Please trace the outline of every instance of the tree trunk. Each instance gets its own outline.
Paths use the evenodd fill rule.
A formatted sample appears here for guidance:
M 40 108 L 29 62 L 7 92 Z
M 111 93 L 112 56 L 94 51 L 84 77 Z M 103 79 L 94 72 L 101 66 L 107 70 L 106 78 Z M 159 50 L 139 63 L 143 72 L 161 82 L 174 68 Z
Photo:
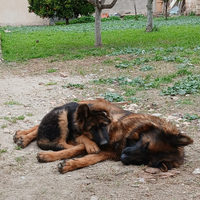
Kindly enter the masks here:
M 69 18 L 66 18 L 66 25 L 69 25 Z
M 138 20 L 137 15 L 137 13 L 135 1 L 134 0 L 134 4 L 135 16 L 135 20 Z
M 165 1 L 165 20 L 167 20 L 167 13 L 168 1 Z
M 101 32 L 101 13 L 103 9 L 110 9 L 116 4 L 117 0 L 112 0 L 112 3 L 108 4 L 104 4 L 105 2 L 105 0 L 86 0 L 95 6 L 95 46 L 97 46 L 97 47 L 102 45 Z
M 147 0 L 147 19 L 146 32 L 151 32 L 153 29 L 153 5 L 152 7 L 153 0 Z
M 101 32 L 101 15 L 102 9 L 100 9 L 97 7 L 95 7 L 95 46 L 97 47 L 102 45 Z

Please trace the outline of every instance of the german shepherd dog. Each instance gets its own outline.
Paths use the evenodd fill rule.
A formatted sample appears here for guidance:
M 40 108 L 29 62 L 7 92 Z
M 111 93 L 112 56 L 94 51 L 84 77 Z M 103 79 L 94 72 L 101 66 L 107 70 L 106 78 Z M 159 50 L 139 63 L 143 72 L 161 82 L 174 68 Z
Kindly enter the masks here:
M 86 149 L 87 153 L 99 153 L 99 146 L 107 144 L 109 141 L 107 126 L 112 122 L 109 116 L 108 108 L 103 105 L 97 104 L 98 100 L 94 103 L 89 105 L 85 104 L 80 104 L 73 102 L 66 104 L 60 107 L 55 108 L 46 115 L 42 120 L 39 126 L 36 126 L 28 130 L 22 131 L 17 131 L 13 138 L 17 145 L 22 147 L 26 147 L 33 139 L 37 138 L 37 143 L 40 148 L 44 150 L 52 150 L 57 151 L 74 147 L 72 144 L 82 144 L 81 146 Z M 94 139 L 94 143 L 90 138 Z
M 105 135 L 98 131 L 91 131 L 98 129 L 94 126 L 86 129 L 82 129 L 83 133 L 81 136 L 92 142 L 92 140 L 96 141 L 101 151 L 96 154 L 91 154 L 75 159 L 65 160 L 58 165 L 59 172 L 62 173 L 95 164 L 108 159 L 119 161 L 120 160 L 125 164 L 136 164 L 138 165 L 145 164 L 150 166 L 159 168 L 163 171 L 167 171 L 174 167 L 178 167 L 183 164 L 184 156 L 184 146 L 191 144 L 194 141 L 189 137 L 181 133 L 180 132 L 175 125 L 163 119 L 150 115 L 136 114 L 126 111 L 115 105 L 103 99 L 94 100 L 79 102 L 79 105 L 86 105 L 90 108 L 96 107 L 99 113 L 106 111 L 107 114 L 101 114 L 107 117 L 106 122 L 102 124 L 107 131 L 109 137 L 106 139 Z M 86 153 L 85 150 L 87 145 L 83 145 L 82 139 L 79 136 L 77 140 L 78 145 L 62 150 L 55 152 L 44 151 L 39 153 L 37 157 L 39 162 L 49 162 L 61 159 L 70 158 L 80 154 Z M 107 140 L 107 144 L 102 145 L 99 143 L 97 138 L 101 138 L 101 142 Z M 101 127 L 101 123 L 97 122 Z
M 186 135 L 181 133 L 174 124 L 163 119 L 150 115 L 136 114 L 126 111 L 111 103 L 103 99 L 94 100 L 79 102 L 81 104 L 85 104 L 92 107 L 97 104 L 99 109 L 97 110 L 105 110 L 107 107 L 107 114 L 112 122 L 106 124 L 107 130 L 109 133 L 109 139 L 106 145 L 99 146 L 101 151 L 97 154 L 90 154 L 80 158 L 65 160 L 58 165 L 58 170 L 62 173 L 95 164 L 108 159 L 119 161 L 120 160 L 125 164 L 134 164 L 138 165 L 145 164 L 149 166 L 159 168 L 164 172 L 174 167 L 179 167 L 184 162 L 184 146 L 191 144 L 194 141 Z M 80 154 L 85 153 L 85 147 L 83 144 L 79 144 L 69 149 L 66 149 L 56 152 L 43 151 L 38 154 L 38 161 L 43 162 L 48 162 L 60 159 L 70 158 Z M 87 137 L 91 140 L 97 141 L 95 139 L 99 133 L 91 134 L 91 132 L 87 132 Z

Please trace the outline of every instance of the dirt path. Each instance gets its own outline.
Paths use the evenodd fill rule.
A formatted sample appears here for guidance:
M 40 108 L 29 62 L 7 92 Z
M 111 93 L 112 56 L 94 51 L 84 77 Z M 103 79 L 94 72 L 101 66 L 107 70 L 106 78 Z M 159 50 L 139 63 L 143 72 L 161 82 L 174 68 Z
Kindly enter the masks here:
M 180 200 L 187 199 L 200 199 L 200 175 L 191 173 L 197 168 L 200 168 L 200 143 L 199 139 L 200 133 L 197 129 L 197 125 L 191 125 L 184 130 L 191 131 L 195 144 L 186 148 L 186 160 L 185 164 L 175 171 L 165 174 L 158 172 L 157 174 L 145 173 L 146 166 L 125 166 L 120 162 L 106 161 L 89 167 L 64 174 L 60 174 L 57 169 L 57 165 L 60 161 L 49 163 L 37 163 L 36 155 L 40 150 L 34 142 L 24 149 L 17 150 L 12 138 L 15 130 L 28 128 L 39 123 L 43 116 L 52 108 L 66 102 L 73 101 L 74 99 L 89 98 L 93 91 L 89 88 L 84 92 L 78 89 L 63 88 L 62 86 L 71 83 L 87 83 L 93 76 L 72 75 L 68 74 L 66 78 L 61 77 L 59 73 L 54 74 L 40 73 L 33 75 L 27 74 L 20 68 L 17 73 L 14 69 L 7 70 L 5 65 L 1 70 L 0 83 L 0 111 L 0 134 L 1 138 L 0 143 L 0 199 L 5 200 L 29 200 L 66 199 L 73 200 L 92 199 L 90 200 L 103 199 L 123 200 L 128 199 L 160 199 L 175 199 Z M 18 119 L 21 116 L 25 116 L 23 120 Z M 12 122 L 15 118 L 17 123 Z M 176 113 L 176 109 L 172 112 Z

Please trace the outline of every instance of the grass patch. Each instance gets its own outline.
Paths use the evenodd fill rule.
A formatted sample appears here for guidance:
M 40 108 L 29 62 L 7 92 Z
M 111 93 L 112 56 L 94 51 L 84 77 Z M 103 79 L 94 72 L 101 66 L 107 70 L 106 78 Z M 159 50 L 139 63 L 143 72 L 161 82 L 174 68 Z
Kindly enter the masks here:
M 12 100 L 7 102 L 3 103 L 6 105 L 22 105 L 22 104 L 16 101 Z
M 69 83 L 69 84 L 65 86 L 66 85 L 61 86 L 64 88 L 76 88 L 83 89 L 86 87 L 82 84 L 73 84 Z
M 200 75 L 190 75 L 186 77 L 185 77 L 181 80 L 178 81 L 174 83 L 174 86 L 163 89 L 161 95 L 178 95 L 176 94 L 182 95 L 194 93 L 200 92 Z
M 24 120 L 25 119 L 24 115 L 20 115 L 22 116 L 14 117 L 3 117 L 2 119 L 6 120 L 12 123 L 16 123 L 18 119 L 19 120 Z
M 200 40 L 200 29 L 199 25 L 200 21 L 199 17 L 184 17 L 171 20 L 165 20 L 160 18 L 156 23 L 156 27 L 160 27 L 158 32 L 145 33 L 146 19 L 141 19 L 137 21 L 127 20 L 117 20 L 102 22 L 102 38 L 104 45 L 102 48 L 94 48 L 94 23 L 82 24 L 76 24 L 67 26 L 31 27 L 11 27 L 1 28 L 0 30 L 2 37 L 2 46 L 3 56 L 6 61 L 21 61 L 36 58 L 45 58 L 51 56 L 61 54 L 64 60 L 71 59 L 80 59 L 87 56 L 97 56 L 112 54 L 116 48 L 119 52 L 125 47 L 133 48 L 136 50 L 138 46 L 142 49 L 141 53 L 149 51 L 156 46 L 158 48 L 164 48 L 177 47 L 185 49 L 186 48 L 199 50 L 197 45 Z M 184 62 L 183 57 L 172 56 L 164 58 L 169 61 L 173 61 L 174 59 L 178 62 Z M 8 33 L 4 32 L 5 29 L 12 31 Z M 198 59 L 193 58 L 194 63 L 198 61 Z M 39 43 L 35 41 L 39 39 Z
M 51 69 L 49 69 L 48 68 L 47 73 L 49 73 L 57 72 L 57 69 L 53 69 L 55 68 Z
M 4 125 L 1 125 L 2 130 L 3 129 L 7 127 L 7 124 L 2 124 Z
M 122 97 L 116 93 L 114 93 L 108 92 L 104 94 L 104 98 L 109 101 L 112 102 L 120 102 L 124 100 L 123 97 Z
M 57 82 L 50 82 L 44 85 L 47 85 L 45 86 L 53 85 L 57 85 Z

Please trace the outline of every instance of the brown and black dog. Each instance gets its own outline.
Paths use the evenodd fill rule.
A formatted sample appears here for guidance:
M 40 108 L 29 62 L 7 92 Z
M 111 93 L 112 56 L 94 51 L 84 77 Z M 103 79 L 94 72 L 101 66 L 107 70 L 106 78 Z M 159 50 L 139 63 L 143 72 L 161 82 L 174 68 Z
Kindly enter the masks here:
M 184 146 L 191 144 L 194 141 L 189 137 L 181 133 L 174 124 L 163 119 L 150 115 L 136 114 L 126 111 L 103 99 L 87 101 L 80 102 L 80 104 L 86 104 L 93 107 L 97 103 L 99 106 L 99 110 L 106 107 L 110 117 L 111 123 L 107 123 L 107 129 L 109 133 L 109 140 L 108 144 L 100 146 L 101 151 L 97 154 L 90 154 L 80 158 L 68 160 L 65 160 L 58 165 L 58 170 L 62 173 L 95 164 L 108 159 L 119 161 L 120 160 L 125 164 L 138 164 L 136 165 L 146 164 L 150 166 L 159 168 L 163 171 L 166 171 L 174 167 L 178 167 L 183 164 L 184 154 Z M 80 144 L 69 149 L 65 149 L 57 152 L 53 152 L 43 151 L 38 154 L 38 160 L 41 162 L 48 162 L 60 159 L 70 158 L 79 154 L 84 153 L 85 149 L 84 145 Z M 87 137 L 90 139 L 95 141 L 95 136 L 88 132 Z M 100 134 L 96 132 L 97 135 Z
M 22 131 L 17 131 L 13 138 L 17 145 L 22 147 L 26 147 L 33 139 L 37 138 L 37 143 L 40 148 L 44 150 L 52 150 L 57 151 L 74 147 L 72 144 L 82 144 L 81 146 L 89 153 L 98 153 L 100 149 L 98 146 L 106 145 L 109 141 L 108 130 L 108 126 L 111 122 L 109 110 L 106 106 L 101 104 L 98 100 L 94 103 L 89 105 L 85 104 L 79 104 L 75 102 L 68 103 L 62 106 L 55 108 L 48 113 L 42 120 L 39 126 L 36 126 L 28 130 Z M 90 140 L 91 137 L 94 141 Z
M 116 160 L 120 160 L 125 164 L 146 164 L 150 166 L 160 168 L 163 172 L 174 167 L 178 167 L 183 164 L 184 154 L 184 146 L 191 144 L 194 141 L 189 137 L 181 133 L 174 124 L 163 119 L 150 115 L 136 114 L 126 111 L 111 103 L 103 99 L 99 99 L 95 100 L 79 102 L 73 109 L 73 104 L 67 104 L 57 110 L 55 109 L 44 117 L 39 127 L 30 128 L 29 134 L 23 137 L 22 133 L 27 133 L 27 131 L 17 132 L 13 139 L 19 143 L 27 144 L 26 140 L 31 135 L 37 136 L 38 145 L 43 149 L 61 150 L 56 152 L 46 151 L 40 152 L 37 157 L 39 162 L 49 162 L 61 159 L 70 158 L 80 154 L 85 154 L 87 149 L 87 153 L 97 153 L 97 154 L 90 154 L 80 158 L 68 160 L 65 160 L 58 165 L 58 170 L 62 173 L 95 164 L 108 159 Z M 76 146 L 69 146 L 66 141 L 73 141 L 75 137 Z M 53 130 L 59 130 L 56 135 Z M 71 109 L 73 110 L 72 115 L 69 114 Z M 70 123 L 70 115 L 73 119 Z M 99 149 L 101 150 L 98 154 Z M 65 127 L 64 129 L 60 127 Z

